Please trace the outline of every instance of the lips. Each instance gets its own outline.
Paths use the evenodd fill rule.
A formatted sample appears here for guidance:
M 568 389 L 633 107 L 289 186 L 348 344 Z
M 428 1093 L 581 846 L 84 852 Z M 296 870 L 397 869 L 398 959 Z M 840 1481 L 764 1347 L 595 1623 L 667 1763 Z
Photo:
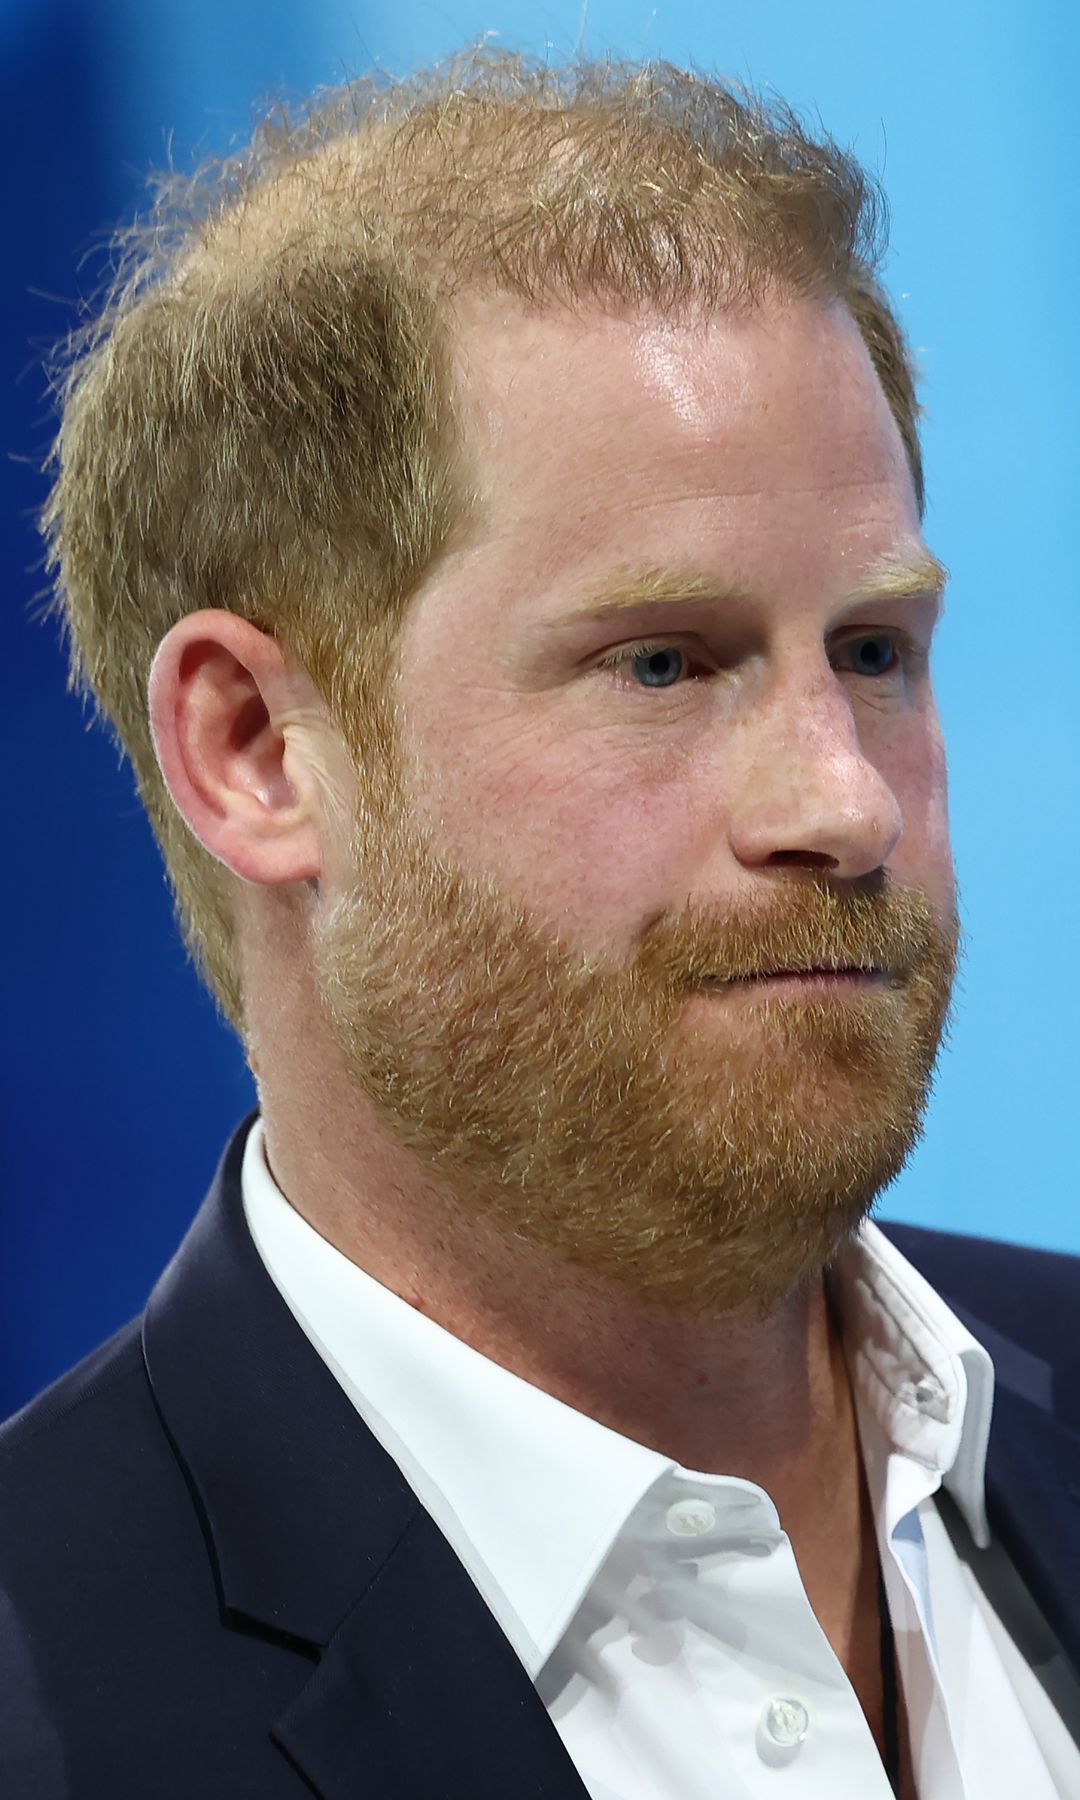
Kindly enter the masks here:
M 879 969 L 854 965 L 834 967 L 826 964 L 801 968 L 788 967 L 759 971 L 752 975 L 738 979 L 766 979 L 808 976 L 827 976 L 832 975 L 855 976 L 871 976 L 885 972 Z
M 877 966 L 853 965 L 815 965 L 800 967 L 780 967 L 761 970 L 743 976 L 707 978 L 701 985 L 708 988 L 724 987 L 768 980 L 818 980 L 830 978 L 865 979 L 883 979 L 890 971 Z

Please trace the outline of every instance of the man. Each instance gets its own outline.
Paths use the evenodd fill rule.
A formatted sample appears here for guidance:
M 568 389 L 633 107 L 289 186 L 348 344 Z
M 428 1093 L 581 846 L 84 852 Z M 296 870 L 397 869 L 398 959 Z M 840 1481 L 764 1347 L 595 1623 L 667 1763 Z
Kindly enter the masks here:
M 783 111 L 667 68 L 548 71 L 489 55 L 389 91 L 353 85 L 292 126 L 272 125 L 181 214 L 172 198 L 70 375 L 49 524 L 74 665 L 129 749 L 198 963 L 244 1042 L 259 1088 L 190 1233 L 138 1320 L 4 1428 L 4 1794 L 454 1797 L 887 1796 L 1038 1800 L 1080 1791 L 1077 1455 L 1073 1260 L 867 1222 L 916 1140 L 954 981 L 958 934 L 943 755 L 928 666 L 945 574 L 921 535 L 922 484 L 911 363 L 875 276 L 874 194 L 854 164 Z

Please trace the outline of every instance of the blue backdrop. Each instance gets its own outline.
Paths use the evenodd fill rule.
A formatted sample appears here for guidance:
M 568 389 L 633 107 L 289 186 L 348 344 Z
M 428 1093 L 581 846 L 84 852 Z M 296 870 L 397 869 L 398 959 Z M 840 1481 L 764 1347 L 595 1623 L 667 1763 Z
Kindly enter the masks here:
M 1074 636 L 1077 463 L 1080 113 L 1075 103 L 1080 13 L 1073 0 L 911 0 L 900 10 L 853 0 L 714 0 L 700 9 L 676 0 L 554 5 L 420 3 L 360 6 L 332 0 L 0 0 L 2 163 L 11 187 L 3 305 L 3 653 L 7 771 L 6 996 L 0 1293 L 0 1416 L 136 1312 L 203 1195 L 226 1135 L 255 1099 L 243 1056 L 185 963 L 155 847 L 126 767 L 65 691 L 57 630 L 34 617 L 45 579 L 33 520 L 46 486 L 39 468 L 53 430 L 40 359 L 102 277 L 101 243 L 110 225 L 144 203 L 143 177 L 171 151 L 178 166 L 243 131 L 258 95 L 303 91 L 379 64 L 396 73 L 490 31 L 510 45 L 691 61 L 784 93 L 883 175 L 894 213 L 887 275 L 924 370 L 930 542 L 954 572 L 936 672 L 951 756 L 954 834 L 969 949 L 951 1044 L 944 1058 L 924 1143 L 881 1209 L 893 1217 L 1080 1252 L 1075 1136 L 1080 975 L 1074 950 L 1080 870 L 1076 797 L 1080 732 Z

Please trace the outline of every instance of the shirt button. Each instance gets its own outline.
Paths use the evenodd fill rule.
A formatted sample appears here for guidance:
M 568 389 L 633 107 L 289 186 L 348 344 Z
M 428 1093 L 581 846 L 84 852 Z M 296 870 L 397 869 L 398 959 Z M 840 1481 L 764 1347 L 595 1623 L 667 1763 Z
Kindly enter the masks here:
M 778 1695 L 767 1702 L 760 1718 L 758 1733 L 758 1750 L 762 1760 L 775 1765 L 788 1762 L 796 1756 L 807 1735 L 809 1724 L 809 1716 L 806 1708 L 800 1701 Z
M 694 1537 L 710 1530 L 716 1523 L 716 1509 L 706 1500 L 688 1498 L 673 1503 L 667 1510 L 666 1521 L 669 1531 L 678 1536 Z

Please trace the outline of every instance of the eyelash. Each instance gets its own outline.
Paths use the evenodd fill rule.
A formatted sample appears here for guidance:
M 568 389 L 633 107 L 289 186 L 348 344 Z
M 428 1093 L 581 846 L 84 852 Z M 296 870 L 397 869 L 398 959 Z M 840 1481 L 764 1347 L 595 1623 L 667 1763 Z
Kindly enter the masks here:
M 894 663 L 878 674 L 865 676 L 870 680 L 880 680 L 896 673 L 898 664 L 909 670 L 926 661 L 926 653 L 903 633 L 895 631 L 868 632 L 845 640 L 845 647 L 880 638 L 890 639 L 894 647 Z M 599 660 L 594 667 L 617 672 L 642 657 L 648 657 L 664 650 L 679 649 L 689 665 L 693 662 L 691 649 L 668 639 L 654 639 L 632 644 Z M 674 687 L 686 685 L 682 680 L 665 687 L 659 686 L 651 689 L 645 684 L 626 684 L 641 692 L 670 692 Z

